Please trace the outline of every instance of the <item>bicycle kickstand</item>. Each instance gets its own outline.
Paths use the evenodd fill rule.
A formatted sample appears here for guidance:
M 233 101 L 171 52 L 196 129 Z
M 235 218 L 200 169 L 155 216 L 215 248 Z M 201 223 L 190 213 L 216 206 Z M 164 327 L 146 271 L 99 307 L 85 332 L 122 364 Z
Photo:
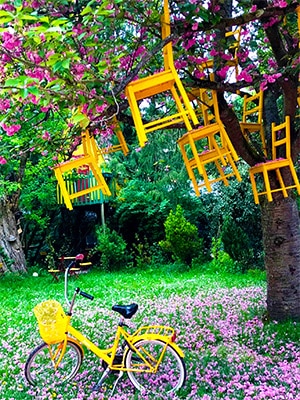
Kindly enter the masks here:
M 120 371 L 116 380 L 114 384 L 113 388 L 111 392 L 111 396 L 113 396 L 114 391 L 119 381 L 123 375 L 125 373 L 122 371 Z
M 104 381 L 108 376 L 111 372 L 110 368 L 108 366 L 104 371 L 100 379 L 96 385 L 92 388 L 92 391 L 98 391 L 101 387 Z

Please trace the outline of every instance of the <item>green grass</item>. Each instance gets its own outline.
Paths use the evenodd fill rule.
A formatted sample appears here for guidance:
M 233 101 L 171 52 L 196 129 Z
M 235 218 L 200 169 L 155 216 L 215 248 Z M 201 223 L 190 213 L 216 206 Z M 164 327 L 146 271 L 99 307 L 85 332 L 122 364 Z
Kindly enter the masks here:
M 85 333 L 101 346 L 106 346 L 110 343 L 118 317 L 110 310 L 113 304 L 135 302 L 139 303 L 139 311 L 129 324 L 134 325 L 161 323 L 175 327 L 178 333 L 178 343 L 185 353 L 188 375 L 187 385 L 175 398 L 188 399 L 226 399 L 265 398 L 280 399 L 282 394 L 299 390 L 300 364 L 299 348 L 300 336 L 300 325 L 290 322 L 280 324 L 273 322 L 264 323 L 266 286 L 264 274 L 255 272 L 241 275 L 217 274 L 202 274 L 195 270 L 180 272 L 168 267 L 156 270 L 133 272 L 104 273 L 95 270 L 70 280 L 70 289 L 77 287 L 96 296 L 93 302 L 80 298 L 76 304 L 74 323 L 76 327 L 84 327 Z M 63 289 L 63 279 L 55 283 L 50 276 L 43 272 L 38 276 L 3 276 L 0 281 L 1 322 L 0 399 L 42 399 L 60 398 L 64 400 L 74 399 L 101 399 L 108 398 L 105 393 L 91 394 L 91 383 L 99 378 L 101 365 L 94 355 L 87 353 L 79 379 L 66 388 L 56 388 L 34 391 L 26 384 L 23 372 L 24 364 L 29 353 L 40 341 L 36 323 L 32 310 L 37 303 L 52 297 L 64 304 Z M 139 398 L 138 394 L 133 395 L 125 377 L 112 399 L 128 399 Z M 240 384 L 236 382 L 238 373 Z

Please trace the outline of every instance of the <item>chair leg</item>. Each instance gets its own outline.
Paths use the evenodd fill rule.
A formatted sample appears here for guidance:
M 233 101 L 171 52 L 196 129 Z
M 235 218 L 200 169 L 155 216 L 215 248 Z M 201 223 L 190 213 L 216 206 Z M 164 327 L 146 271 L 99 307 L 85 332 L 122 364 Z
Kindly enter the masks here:
M 283 195 L 286 199 L 288 196 L 288 194 L 284 183 L 280 169 L 281 168 L 276 168 L 276 170 L 275 170 L 277 178 L 280 184 L 281 189 L 283 193 Z
M 256 182 L 254 174 L 250 168 L 249 174 L 250 180 L 252 187 L 252 188 L 254 199 L 255 204 L 259 204 L 259 198 L 257 188 Z
M 144 147 L 147 141 L 147 139 L 143 125 L 139 107 L 137 102 L 131 92 L 130 87 L 127 87 L 127 97 L 128 101 L 132 114 L 132 115 L 136 129 L 139 141 L 141 147 Z
M 65 182 L 62 176 L 62 174 L 59 168 L 59 167 L 54 169 L 55 175 L 57 180 L 60 187 L 61 193 L 65 203 L 66 207 L 70 210 L 74 209 L 73 208 Z
M 189 114 L 190 114 L 189 110 L 185 110 L 183 106 L 182 107 L 182 102 L 181 102 L 174 84 L 174 86 L 171 88 L 171 92 L 173 96 L 175 102 L 179 112 L 181 113 L 182 117 L 188 131 L 192 131 L 192 127 L 189 118 Z
M 273 200 L 271 190 L 269 178 L 268 173 L 268 172 L 264 167 L 263 172 L 264 182 L 265 184 L 267 197 L 269 202 L 272 202 Z

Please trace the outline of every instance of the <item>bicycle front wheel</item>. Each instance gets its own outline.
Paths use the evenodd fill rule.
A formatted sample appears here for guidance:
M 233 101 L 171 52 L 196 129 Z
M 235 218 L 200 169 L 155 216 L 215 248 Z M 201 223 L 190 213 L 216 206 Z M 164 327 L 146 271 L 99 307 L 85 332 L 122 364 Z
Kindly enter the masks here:
M 186 378 L 186 370 L 184 362 L 182 358 L 173 347 L 168 344 L 165 353 L 156 373 L 150 373 L 147 365 L 133 350 L 129 349 L 126 355 L 125 361 L 125 365 L 128 370 L 127 373 L 132 383 L 139 391 L 147 393 L 168 393 L 178 391 L 183 385 Z M 153 366 L 156 365 L 166 345 L 165 343 L 159 340 L 141 340 L 134 344 L 134 345 L 145 359 Z
M 57 369 L 53 368 L 62 352 L 64 342 L 50 345 L 43 343 L 33 350 L 29 356 L 25 366 L 25 377 L 30 384 L 36 386 L 57 385 L 70 380 L 76 375 L 81 365 L 83 358 L 83 353 L 81 347 L 77 344 L 71 341 L 67 341 L 66 351 Z

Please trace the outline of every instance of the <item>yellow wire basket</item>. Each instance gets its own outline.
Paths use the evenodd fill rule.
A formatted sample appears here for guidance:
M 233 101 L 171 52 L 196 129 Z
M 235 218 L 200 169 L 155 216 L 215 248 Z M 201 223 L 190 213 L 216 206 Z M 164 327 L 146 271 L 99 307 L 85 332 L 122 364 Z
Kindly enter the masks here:
M 60 303 L 54 300 L 47 300 L 37 305 L 33 310 L 38 322 L 39 329 L 41 337 L 47 344 L 51 344 L 61 342 L 64 338 L 66 330 L 68 320 L 66 315 Z

